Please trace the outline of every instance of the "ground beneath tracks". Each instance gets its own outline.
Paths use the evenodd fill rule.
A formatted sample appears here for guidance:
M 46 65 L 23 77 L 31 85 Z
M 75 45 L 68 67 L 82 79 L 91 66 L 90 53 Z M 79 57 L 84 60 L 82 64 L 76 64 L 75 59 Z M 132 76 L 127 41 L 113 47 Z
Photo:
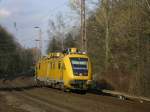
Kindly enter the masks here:
M 25 87 L 21 88 L 21 85 L 17 88 L 12 87 L 12 85 L 13 84 L 5 82 L 9 85 L 10 88 L 8 90 L 6 86 L 5 89 L 0 89 L 0 112 L 149 112 L 150 110 L 150 102 L 142 102 L 130 100 L 121 100 L 115 97 L 105 95 L 101 94 L 95 94 L 89 93 L 85 94 L 71 93 L 66 93 L 62 91 L 59 90 L 46 87 L 41 88 L 32 86 L 30 87 Z M 16 81 L 18 85 L 21 82 Z

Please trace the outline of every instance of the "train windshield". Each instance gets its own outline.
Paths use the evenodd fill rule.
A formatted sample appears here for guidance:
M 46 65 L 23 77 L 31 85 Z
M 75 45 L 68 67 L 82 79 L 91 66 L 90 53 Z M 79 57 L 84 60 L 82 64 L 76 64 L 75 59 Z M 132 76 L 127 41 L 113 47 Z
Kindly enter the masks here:
M 71 64 L 72 64 L 72 68 L 74 73 L 74 75 L 79 76 L 81 75 L 86 76 L 88 75 L 88 59 L 86 58 L 70 58 Z

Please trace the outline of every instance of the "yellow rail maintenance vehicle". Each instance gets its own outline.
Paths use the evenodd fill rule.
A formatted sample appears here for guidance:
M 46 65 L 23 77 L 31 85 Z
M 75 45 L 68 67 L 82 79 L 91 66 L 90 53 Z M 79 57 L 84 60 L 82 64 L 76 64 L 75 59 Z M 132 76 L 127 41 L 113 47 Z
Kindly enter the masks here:
M 91 63 L 89 58 L 86 53 L 79 52 L 76 48 L 69 48 L 60 53 L 51 53 L 47 56 L 42 58 L 37 62 L 36 67 L 35 78 L 37 82 L 37 84 L 43 84 L 47 86 L 50 86 L 55 88 L 59 88 L 65 90 L 77 90 L 86 91 L 90 85 L 92 81 Z

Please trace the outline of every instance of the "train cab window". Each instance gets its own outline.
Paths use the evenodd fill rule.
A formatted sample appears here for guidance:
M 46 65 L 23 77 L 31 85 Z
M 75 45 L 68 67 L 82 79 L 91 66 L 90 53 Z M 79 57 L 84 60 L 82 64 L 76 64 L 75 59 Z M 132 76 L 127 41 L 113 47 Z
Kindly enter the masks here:
M 71 63 L 74 74 L 74 75 L 78 75 L 77 76 L 81 74 L 85 76 L 89 75 L 88 74 L 88 59 L 86 58 L 70 58 Z

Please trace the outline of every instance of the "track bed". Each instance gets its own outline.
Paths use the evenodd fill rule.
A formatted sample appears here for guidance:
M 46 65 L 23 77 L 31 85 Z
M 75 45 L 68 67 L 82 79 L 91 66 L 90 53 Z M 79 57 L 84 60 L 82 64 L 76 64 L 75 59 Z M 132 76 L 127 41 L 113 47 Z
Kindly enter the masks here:
M 20 87 L 16 88 L 10 86 L 10 88 L 8 89 L 1 89 L 0 92 L 0 101 L 1 99 L 0 106 L 0 112 L 135 112 L 149 112 L 150 108 L 150 102 L 142 102 L 131 100 L 121 100 L 115 97 L 98 94 L 87 93 L 87 94 L 70 93 L 66 93 L 62 91 L 59 90 L 46 87 L 41 88 L 32 86 L 30 87 L 24 87 L 18 86 Z M 18 83 L 25 83 L 23 81 L 19 82 L 20 80 L 19 78 L 19 81 L 15 81 L 18 85 Z M 21 80 L 31 81 L 30 80 L 26 80 L 25 78 Z

